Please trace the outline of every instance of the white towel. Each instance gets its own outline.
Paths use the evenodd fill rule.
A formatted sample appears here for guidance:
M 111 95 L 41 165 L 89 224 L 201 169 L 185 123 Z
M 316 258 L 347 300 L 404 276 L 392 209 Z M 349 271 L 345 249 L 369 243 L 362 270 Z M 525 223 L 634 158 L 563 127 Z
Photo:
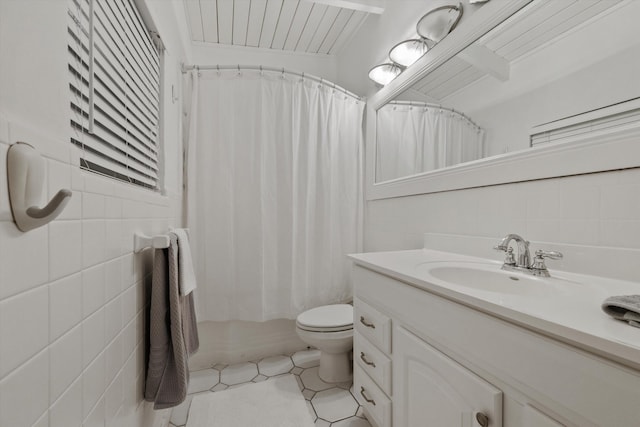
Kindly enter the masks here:
M 191 253 L 187 231 L 184 229 L 174 229 L 170 231 L 177 237 L 178 245 L 178 264 L 179 276 L 180 294 L 183 296 L 187 295 L 193 291 L 197 286 L 195 273 Z

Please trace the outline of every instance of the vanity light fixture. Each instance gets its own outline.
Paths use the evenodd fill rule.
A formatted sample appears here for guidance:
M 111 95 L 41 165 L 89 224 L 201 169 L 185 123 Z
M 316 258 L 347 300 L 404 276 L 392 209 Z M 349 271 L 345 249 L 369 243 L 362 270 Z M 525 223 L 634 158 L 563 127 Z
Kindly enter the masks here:
M 380 85 L 384 86 L 390 82 L 402 72 L 402 68 L 396 64 L 392 63 L 384 63 L 374 67 L 370 70 L 368 75 L 371 80 Z
M 421 39 L 412 39 L 406 40 L 397 44 L 390 50 L 389 55 L 392 63 L 385 63 L 375 66 L 370 70 L 368 75 L 371 80 L 380 85 L 384 86 L 394 79 L 407 67 L 411 65 L 421 57 L 434 45 L 440 41 L 455 28 L 462 16 L 462 2 L 458 5 L 447 5 L 434 8 L 425 14 L 417 23 L 416 30 Z
M 389 58 L 395 63 L 405 67 L 410 66 L 426 53 L 428 49 L 428 45 L 424 40 L 416 39 L 409 39 L 395 45 L 389 52 Z
M 418 22 L 416 26 L 416 30 L 419 36 L 425 39 L 438 43 L 453 30 L 461 19 L 463 11 L 461 3 L 457 6 L 453 5 L 448 5 L 437 7 L 426 13 Z

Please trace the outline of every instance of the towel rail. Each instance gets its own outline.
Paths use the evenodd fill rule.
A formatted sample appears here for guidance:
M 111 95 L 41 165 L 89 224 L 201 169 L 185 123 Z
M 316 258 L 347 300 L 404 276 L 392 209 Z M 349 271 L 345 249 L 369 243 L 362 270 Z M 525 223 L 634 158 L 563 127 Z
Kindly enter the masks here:
M 142 233 L 136 232 L 134 235 L 134 253 L 138 253 L 145 249 L 150 247 L 156 249 L 161 248 L 165 248 L 169 247 L 170 241 L 169 236 L 165 234 L 164 235 L 148 236 Z

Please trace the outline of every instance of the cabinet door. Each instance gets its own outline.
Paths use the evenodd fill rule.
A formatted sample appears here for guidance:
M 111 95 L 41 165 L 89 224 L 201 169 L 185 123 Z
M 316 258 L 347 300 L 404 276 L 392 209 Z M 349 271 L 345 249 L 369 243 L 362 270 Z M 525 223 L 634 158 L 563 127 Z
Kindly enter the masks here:
M 393 332 L 393 411 L 394 427 L 444 426 L 449 427 L 478 427 L 483 426 L 502 427 L 502 392 L 487 382 L 403 328 L 397 326 Z

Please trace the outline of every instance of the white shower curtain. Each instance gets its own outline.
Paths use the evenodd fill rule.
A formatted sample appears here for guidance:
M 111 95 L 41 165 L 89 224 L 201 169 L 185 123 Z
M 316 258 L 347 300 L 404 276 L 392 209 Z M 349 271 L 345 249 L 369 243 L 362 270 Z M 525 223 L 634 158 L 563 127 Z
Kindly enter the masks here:
M 377 128 L 376 182 L 380 182 L 433 170 L 481 158 L 483 154 L 484 131 L 464 116 L 446 109 L 420 104 L 409 105 L 390 102 L 377 111 Z
M 262 321 L 279 318 L 294 318 L 303 310 L 319 305 L 347 300 L 351 297 L 346 254 L 360 250 L 362 206 L 362 133 L 363 103 L 329 86 L 286 73 L 245 70 L 214 70 L 191 74 L 193 88 L 187 161 L 187 214 L 198 278 L 198 315 L 200 320 L 235 320 Z

